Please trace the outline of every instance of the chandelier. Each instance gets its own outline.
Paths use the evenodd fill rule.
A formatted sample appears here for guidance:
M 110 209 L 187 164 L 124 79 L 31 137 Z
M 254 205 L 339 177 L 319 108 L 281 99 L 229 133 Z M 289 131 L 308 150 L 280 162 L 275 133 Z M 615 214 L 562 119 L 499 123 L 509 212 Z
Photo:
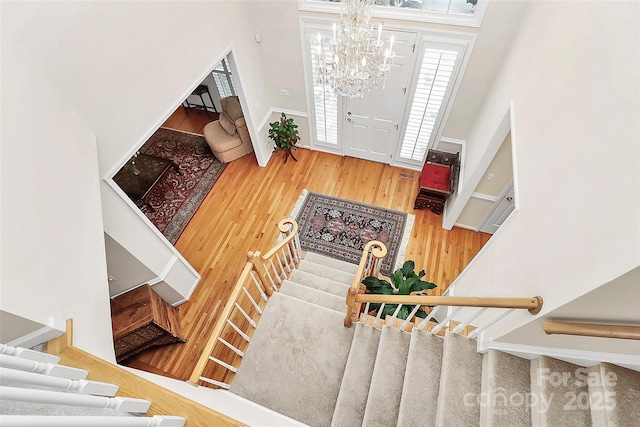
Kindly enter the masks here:
M 323 45 L 322 35 L 318 34 L 318 42 L 319 46 L 316 59 L 316 69 L 319 81 L 328 83 L 337 94 L 351 98 L 363 96 L 365 92 L 377 87 L 381 79 L 384 88 L 384 82 L 389 75 L 395 54 L 392 49 L 394 41 L 394 36 L 390 39 L 388 48 L 383 48 L 385 43 L 381 40 L 382 30 L 382 23 L 377 27 L 377 31 L 369 24 L 373 9 L 373 0 L 342 0 L 343 9 L 339 24 L 333 23 L 333 37 L 329 43 L 328 50 Z

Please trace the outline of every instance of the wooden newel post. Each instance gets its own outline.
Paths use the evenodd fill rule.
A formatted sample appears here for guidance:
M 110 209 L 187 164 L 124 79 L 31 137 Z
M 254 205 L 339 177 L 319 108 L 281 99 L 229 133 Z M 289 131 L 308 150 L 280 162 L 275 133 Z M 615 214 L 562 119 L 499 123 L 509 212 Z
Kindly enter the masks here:
M 269 278 L 265 273 L 265 265 L 260 255 L 261 255 L 259 251 L 254 253 L 250 251 L 247 254 L 247 260 L 253 264 L 253 270 L 257 273 L 261 283 L 262 288 L 266 295 L 270 297 L 274 291 Z
M 354 287 L 350 287 L 348 291 L 346 299 L 347 311 L 345 316 L 344 327 L 352 327 L 352 319 L 355 303 L 357 291 Z

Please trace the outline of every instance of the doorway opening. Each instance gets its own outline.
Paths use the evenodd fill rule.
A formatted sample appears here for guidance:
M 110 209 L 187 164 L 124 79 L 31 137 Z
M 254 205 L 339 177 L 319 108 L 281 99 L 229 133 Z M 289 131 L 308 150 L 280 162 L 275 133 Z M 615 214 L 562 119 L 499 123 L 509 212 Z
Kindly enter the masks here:
M 239 97 L 242 93 L 239 80 L 234 77 L 235 66 L 231 52 L 229 52 L 213 66 L 168 116 L 157 129 L 149 135 L 107 182 L 119 189 L 119 193 L 136 213 L 148 220 L 156 233 L 161 235 L 173 246 L 221 175 L 226 165 L 222 159 L 218 159 L 204 136 L 204 127 L 218 120 L 222 109 L 221 101 L 228 97 Z

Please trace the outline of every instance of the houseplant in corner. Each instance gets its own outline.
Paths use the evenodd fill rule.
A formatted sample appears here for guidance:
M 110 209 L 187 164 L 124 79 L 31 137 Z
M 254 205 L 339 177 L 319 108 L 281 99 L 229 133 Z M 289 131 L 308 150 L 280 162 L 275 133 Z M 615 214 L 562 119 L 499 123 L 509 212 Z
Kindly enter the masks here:
M 284 112 L 281 115 L 280 120 L 275 122 L 270 123 L 270 128 L 268 134 L 270 139 L 274 141 L 274 147 L 273 154 L 282 151 L 285 153 L 284 164 L 290 156 L 294 161 L 298 161 L 293 155 L 291 150 L 297 148 L 296 144 L 299 139 L 298 125 L 295 124 L 293 118 L 287 118 Z
M 390 278 L 391 282 L 372 276 L 364 278 L 361 282 L 367 287 L 367 293 L 387 295 L 418 295 L 423 294 L 425 290 L 436 288 L 438 286 L 433 283 L 421 280 L 425 275 L 425 271 L 421 270 L 417 275 L 415 272 L 415 264 L 413 260 L 409 260 L 404 263 L 402 268 L 395 270 Z M 411 312 L 416 307 L 411 305 L 403 305 L 397 315 L 401 319 L 406 319 Z M 385 304 L 381 316 L 383 318 L 394 313 L 398 304 Z M 416 313 L 417 317 L 426 318 L 426 313 L 421 306 Z M 378 310 L 381 304 L 370 304 L 371 310 Z

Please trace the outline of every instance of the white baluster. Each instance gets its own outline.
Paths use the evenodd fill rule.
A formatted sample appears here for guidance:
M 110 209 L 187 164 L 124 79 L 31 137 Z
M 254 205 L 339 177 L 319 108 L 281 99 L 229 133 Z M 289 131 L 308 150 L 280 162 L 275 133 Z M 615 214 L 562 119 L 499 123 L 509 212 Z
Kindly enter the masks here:
M 254 308 L 260 315 L 262 314 L 262 310 L 254 299 L 245 287 L 243 287 L 243 290 L 245 294 L 251 302 Z M 265 296 L 265 301 L 266 299 L 266 294 Z M 259 289 L 261 288 L 259 287 L 258 287 Z
M 485 312 L 488 308 L 483 308 L 479 310 L 473 315 L 465 321 L 454 328 L 453 333 L 460 333 L 467 325 L 478 317 Z
M 48 375 L 71 379 L 85 379 L 88 373 L 83 370 L 71 367 L 49 363 L 50 362 L 39 362 L 18 357 L 0 354 L 0 366 L 15 369 L 38 373 Z
M 289 242 L 288 246 L 289 250 L 292 255 L 295 262 L 297 264 L 300 260 L 296 251 L 295 244 L 295 239 L 290 242 Z
M 284 258 L 285 264 L 289 273 L 291 272 L 294 267 L 295 269 L 295 263 L 289 251 L 289 247 L 290 246 L 286 245 L 281 249 L 283 260 Z
M 425 318 L 418 324 L 417 329 L 419 330 L 423 330 L 428 323 L 435 315 L 437 311 L 439 311 L 442 306 L 435 306 L 426 318 Z
M 302 247 L 300 242 L 299 235 L 297 232 L 294 239 L 295 245 L 296 250 L 297 252 L 299 261 L 301 259 L 302 259 L 303 254 Z
M 226 383 L 218 381 L 202 376 L 198 377 L 201 381 L 209 383 L 217 386 L 224 389 L 228 390 L 230 387 L 230 385 Z
M 450 321 L 463 307 L 456 307 L 447 317 L 434 328 L 432 329 L 431 333 L 435 335 L 436 334 L 443 328 L 447 326 Z
M 370 308 L 370 304 L 368 301 L 365 306 L 365 310 L 362 316 L 361 317 L 361 321 L 362 323 L 366 323 L 366 321 Z
M 385 303 L 381 303 L 380 307 L 379 307 L 375 322 L 374 321 L 374 325 L 375 327 L 378 323 L 380 321 L 383 309 L 384 309 Z
M 134 417 L 112 416 L 49 416 L 27 415 L 3 415 L 0 421 L 0 426 L 5 427 L 22 427 L 26 426 L 35 427 L 85 427 L 89 426 L 94 427 L 183 427 L 187 420 L 181 417 L 155 415 L 152 417 Z
M 59 364 L 60 358 L 56 356 L 49 354 L 20 347 L 16 347 L 10 346 L 4 344 L 0 344 L 0 354 L 22 358 L 39 362 L 47 362 L 53 364 Z
M 273 260 L 273 258 L 270 259 L 270 264 L 272 268 L 272 271 L 274 274 L 279 285 L 280 284 L 282 283 L 282 280 L 280 276 Z M 274 289 L 279 290 L 279 289 L 274 283 L 273 285 Z
M 403 304 L 398 304 L 397 307 L 393 313 L 390 320 L 389 321 L 390 323 L 388 324 L 392 324 L 393 320 L 394 322 L 398 314 L 401 309 Z
M 0 367 L 0 376 L 3 380 L 12 381 L 17 383 L 55 388 L 62 390 L 69 390 L 78 393 L 105 396 L 114 396 L 118 390 L 119 386 L 102 382 L 92 381 L 82 379 L 78 380 L 57 377 L 30 372 Z
M 489 322 L 487 322 L 473 331 L 469 334 L 469 338 L 473 338 L 477 337 L 480 333 L 489 327 L 493 326 L 494 325 L 506 317 L 514 311 L 516 310 L 514 309 L 508 309 L 500 315 L 493 320 Z
M 280 257 L 279 253 L 276 252 L 275 256 L 277 260 L 280 267 L 280 270 L 282 274 L 281 278 L 284 280 L 286 279 L 286 272 L 284 266 Z
M 235 306 L 241 313 L 249 323 L 252 327 L 256 328 L 257 326 L 256 322 L 252 319 L 238 303 L 239 302 L 235 302 L 234 304 Z
M 237 354 L 241 357 L 244 357 L 244 352 L 243 352 L 222 338 L 220 337 L 218 337 L 218 341 Z
M 400 330 L 405 330 L 411 320 L 416 314 L 418 310 L 419 310 L 421 306 L 420 305 L 416 305 L 414 308 L 404 321 L 401 326 Z
M 235 373 L 237 372 L 237 368 L 212 356 L 209 356 L 209 359 L 215 363 Z
M 250 342 L 250 337 L 238 328 L 231 320 L 227 319 L 226 322 L 229 325 L 242 337 L 245 341 Z
M 1 386 L 0 391 L 3 400 L 7 400 L 42 404 L 65 405 L 85 407 L 113 409 L 118 411 L 136 413 L 146 413 L 152 403 L 142 399 L 115 397 L 111 397 L 95 396 L 43 390 Z

